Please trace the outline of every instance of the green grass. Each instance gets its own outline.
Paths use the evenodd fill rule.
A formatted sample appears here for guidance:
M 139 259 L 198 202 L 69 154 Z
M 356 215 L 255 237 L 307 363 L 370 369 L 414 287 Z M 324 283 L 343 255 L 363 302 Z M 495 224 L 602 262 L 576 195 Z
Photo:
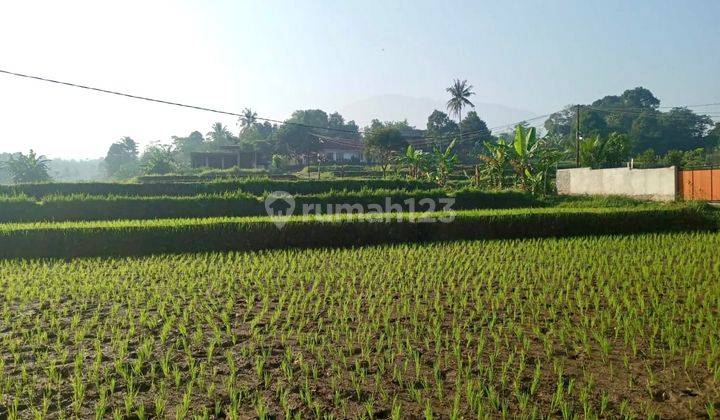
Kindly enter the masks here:
M 466 241 L 341 249 L 281 250 L 246 253 L 212 253 L 123 258 L 0 261 L 0 396 L 0 416 L 13 418 L 204 417 L 276 417 L 393 418 L 668 417 L 683 418 L 713 415 L 720 393 L 720 266 L 717 259 L 720 237 L 717 233 L 676 233 L 526 240 Z
M 123 196 L 192 196 L 202 194 L 218 194 L 242 192 L 254 195 L 261 195 L 267 192 L 278 191 L 284 191 L 293 194 L 316 194 L 331 191 L 358 191 L 364 189 L 403 189 L 408 190 L 436 188 L 436 184 L 426 181 L 398 180 L 390 179 L 384 180 L 376 179 L 372 180 L 352 179 L 328 180 L 300 180 L 296 181 L 261 178 L 245 178 L 233 180 L 221 180 L 205 182 L 164 182 L 130 183 L 95 182 L 87 183 L 52 183 L 9 185 L 0 185 L 0 195 L 25 195 L 36 198 L 41 198 L 51 195 L 65 195 L 78 194 L 106 196 L 110 195 Z
M 281 231 L 275 226 L 275 220 L 268 217 L 177 219 L 81 222 L 0 224 L 0 257 L 65 257 L 103 255 L 136 255 L 166 252 L 186 252 L 236 250 L 251 250 L 294 247 L 346 247 L 384 243 L 532 237 L 590 235 L 690 230 L 715 230 L 718 226 L 716 213 L 690 206 L 674 205 L 665 207 L 585 209 L 581 208 L 557 209 L 552 208 L 458 211 L 450 223 L 410 223 L 407 218 L 446 217 L 447 213 L 405 213 L 352 215 L 300 216 L 291 217 Z
M 103 196 L 80 194 L 46 196 L 39 200 L 28 196 L 0 196 L 0 222 L 71 221 L 97 220 L 148 219 L 250 216 L 261 216 L 267 214 L 264 204 L 265 194 L 258 196 L 236 191 L 219 194 L 200 194 L 192 196 Z M 299 209 L 305 204 L 317 204 L 326 209 L 327 205 L 348 204 L 378 204 L 384 206 L 388 199 L 396 205 L 402 206 L 403 211 L 412 211 L 406 200 L 413 199 L 418 204 L 422 199 L 437 199 L 452 196 L 455 200 L 453 208 L 458 210 L 469 209 L 528 207 L 544 205 L 544 202 L 528 194 L 510 191 L 500 192 L 488 192 L 470 189 L 463 189 L 455 191 L 435 188 L 424 190 L 387 190 L 383 189 L 350 191 L 332 191 L 308 195 L 295 195 L 294 199 Z M 417 204 L 418 210 L 425 207 Z

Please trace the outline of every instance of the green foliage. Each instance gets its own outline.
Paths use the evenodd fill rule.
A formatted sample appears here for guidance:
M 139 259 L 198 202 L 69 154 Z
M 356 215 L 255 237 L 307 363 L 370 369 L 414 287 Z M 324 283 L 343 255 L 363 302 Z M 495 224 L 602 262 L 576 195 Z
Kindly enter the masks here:
M 458 120 L 462 121 L 462 109 L 467 106 L 474 107 L 474 105 L 468 98 L 476 93 L 472 92 L 473 86 L 468 84 L 466 80 L 455 79 L 450 87 L 446 88 L 446 92 L 450 94 L 451 97 L 446 104 L 448 110 L 452 113 L 458 116 Z
M 400 130 L 396 128 L 383 126 L 374 128 L 365 133 L 365 146 L 368 154 L 381 165 L 384 174 L 389 164 L 395 156 L 405 148 L 407 143 Z
M 345 122 L 341 114 L 335 113 L 330 115 L 319 109 L 313 110 L 296 110 L 287 121 L 278 128 L 274 136 L 276 142 L 275 149 L 276 153 L 298 157 L 302 158 L 305 162 L 309 162 L 310 156 L 315 155 L 322 147 L 319 136 L 330 137 L 341 137 L 346 141 L 359 141 L 360 136 L 357 126 L 354 121 Z M 342 130 L 341 134 L 334 130 Z
M 701 168 L 720 164 L 720 157 L 717 149 L 709 151 L 702 148 L 698 148 L 686 151 L 674 150 L 670 150 L 663 156 L 658 156 L 653 149 L 649 149 L 640 154 L 635 157 L 635 166 L 640 167 L 673 166 L 683 169 Z
M 171 219 L 109 222 L 74 222 L 47 224 L 0 224 L 0 257 L 70 257 L 104 255 L 134 255 L 164 252 L 196 252 L 230 250 L 252 250 L 293 247 L 354 246 L 384 243 L 438 241 L 465 239 L 590 235 L 668 231 L 717 229 L 717 217 L 690 207 L 679 207 L 640 209 L 565 209 L 479 210 L 458 213 L 452 223 L 371 222 L 373 216 L 335 218 L 331 221 L 295 218 L 288 221 L 280 235 L 272 219 L 265 218 L 213 219 Z M 406 218 L 411 215 L 396 212 L 393 217 Z
M 445 186 L 457 162 L 457 155 L 453 152 L 456 142 L 454 139 L 447 147 L 444 151 L 436 147 L 435 147 L 432 154 L 430 155 L 428 177 L 441 186 Z
M 111 145 L 104 160 L 104 164 L 108 177 L 116 179 L 126 179 L 135 175 L 138 169 L 138 157 L 139 153 L 137 144 L 131 137 L 125 137 Z
M 445 113 L 435 109 L 428 118 L 426 128 L 426 134 L 430 137 L 441 137 L 450 135 L 458 130 L 458 124 L 454 121 Z
M 647 149 L 635 157 L 634 160 L 635 165 L 639 168 L 644 168 L 642 167 L 650 168 L 658 166 L 662 162 L 660 157 L 657 155 L 653 149 Z M 677 163 L 679 166 L 682 156 L 682 152 L 674 151 L 670 158 L 669 162 Z
M 212 126 L 211 130 L 205 135 L 211 144 L 212 147 L 231 145 L 237 144 L 237 140 L 227 128 L 226 126 L 219 122 L 215 122 Z
M 163 175 L 175 172 L 178 167 L 172 147 L 173 146 L 157 144 L 149 147 L 143 154 L 141 161 L 142 170 L 144 174 L 155 175 Z
M 460 125 L 463 135 L 462 140 L 457 143 L 455 147 L 455 151 L 458 156 L 459 161 L 466 163 L 476 162 L 478 154 L 483 151 L 484 142 L 489 141 L 494 141 L 494 137 L 491 133 L 485 122 L 478 115 L 474 110 L 470 110 L 462 121 Z
M 3 168 L 8 171 L 13 182 L 18 183 L 50 182 L 51 178 L 48 172 L 48 164 L 49 160 L 42 155 L 38 155 L 31 149 L 27 155 L 20 153 L 11 156 L 6 162 L 2 163 Z
M 653 149 L 662 155 L 671 150 L 688 151 L 699 147 L 710 148 L 717 144 L 717 136 L 707 130 L 714 123 L 707 115 L 698 115 L 694 111 L 684 108 L 674 108 L 666 112 L 658 111 L 660 102 L 649 90 L 639 87 L 624 92 L 620 96 L 610 95 L 598 100 L 589 105 L 581 105 L 580 111 L 581 134 L 586 138 L 598 136 L 604 138 L 615 132 L 628 135 L 632 142 L 632 153 L 637 154 L 648 149 Z M 573 140 L 577 127 L 575 105 L 553 114 L 546 120 L 545 125 L 549 135 L 560 135 L 568 141 Z
M 629 159 L 629 155 L 632 147 L 630 139 L 627 135 L 614 132 L 606 137 L 596 136 L 583 139 L 580 145 L 580 160 L 581 166 L 595 168 L 601 168 L 611 166 L 623 166 Z
M 53 195 L 147 196 L 188 196 L 233 193 L 238 191 L 258 196 L 273 191 L 283 191 L 293 194 L 315 194 L 333 191 L 357 191 L 365 189 L 404 190 L 431 189 L 436 187 L 435 183 L 426 181 L 395 179 L 375 179 L 371 180 L 355 179 L 321 180 L 276 180 L 264 178 L 250 178 L 237 180 L 222 180 L 207 182 L 160 182 L 138 183 L 46 183 L 9 186 L 0 186 L 0 195 L 24 195 L 40 199 Z
M 69 221 L 84 221 L 218 217 L 265 216 L 264 198 L 245 193 L 236 192 L 215 195 L 177 196 L 91 196 L 85 195 L 47 196 L 40 201 L 26 196 L 0 196 L 0 223 L 16 222 Z M 319 212 L 325 214 L 330 204 L 333 209 L 342 204 L 378 205 L 384 208 L 388 199 L 405 211 L 411 210 L 405 200 L 412 199 L 416 202 L 426 198 L 437 200 L 446 197 L 455 197 L 453 208 L 459 210 L 476 209 L 527 207 L 542 205 L 529 195 L 515 192 L 501 192 L 491 193 L 470 189 L 450 191 L 444 189 L 402 190 L 364 189 L 357 191 L 345 191 L 339 190 L 307 195 L 294 196 L 298 213 L 304 204 L 319 205 Z
M 489 178 L 492 185 L 498 189 L 503 189 L 505 186 L 505 181 L 506 172 L 509 167 L 509 161 L 510 149 L 508 144 L 506 144 L 504 140 L 501 139 L 494 143 L 485 141 L 485 145 L 486 153 L 480 155 L 480 159 L 484 162 L 483 169 L 483 173 Z
M 547 183 L 548 173 L 563 156 L 563 152 L 546 147 L 543 141 L 537 138 L 536 131 L 534 127 L 527 128 L 521 124 L 515 127 L 515 136 L 509 148 L 509 161 L 515 172 L 520 188 L 528 192 L 545 194 L 547 191 Z
M 713 128 L 707 133 L 706 140 L 706 146 L 716 148 L 720 148 L 720 122 L 715 122 Z
M 206 142 L 202 134 L 197 131 L 193 131 L 189 136 L 185 137 L 172 136 L 172 145 L 175 153 L 179 160 L 188 163 L 190 162 L 190 154 L 194 152 L 200 152 L 209 150 L 212 146 Z
M 425 172 L 426 172 L 429 165 L 429 157 L 427 153 L 421 150 L 414 149 L 412 145 L 408 145 L 404 153 L 396 158 L 396 161 L 401 164 L 407 166 L 408 171 L 411 179 L 417 179 Z

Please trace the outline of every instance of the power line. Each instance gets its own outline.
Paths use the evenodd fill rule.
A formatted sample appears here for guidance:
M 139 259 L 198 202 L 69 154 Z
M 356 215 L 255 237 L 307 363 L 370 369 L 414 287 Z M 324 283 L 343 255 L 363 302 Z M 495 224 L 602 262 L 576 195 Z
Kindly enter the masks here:
M 606 113 L 611 113 L 624 114 L 636 116 L 643 115 L 643 114 L 650 115 L 656 115 L 658 114 L 666 118 L 671 117 L 675 117 L 677 116 L 668 112 L 658 112 L 657 114 L 647 113 L 648 110 L 642 111 L 638 111 L 630 109 L 623 110 L 618 108 L 614 109 L 601 108 L 597 107 L 588 106 L 583 109 L 587 110 Z M 717 117 L 719 114 L 712 113 L 710 114 L 696 114 L 702 116 Z M 690 111 L 695 112 L 694 110 L 687 109 Z M 674 107 L 677 108 L 682 108 L 680 107 Z
M 100 88 L 74 83 L 57 80 L 0 69 L 0 73 L 18 77 L 36 80 L 51 83 L 72 87 L 113 95 L 157 103 L 198 110 L 237 117 L 242 117 L 244 114 L 200 106 L 187 104 L 143 96 L 117 91 Z M 352 130 L 310 125 L 296 122 L 282 121 L 275 119 L 263 117 L 255 117 L 256 120 L 265 121 L 273 123 L 293 125 L 302 127 L 349 133 L 361 133 L 361 130 Z
M 202 106 L 188 104 L 138 95 L 80 84 L 63 81 L 0 69 L 0 73 L 12 76 L 72 87 L 92 91 L 129 98 L 168 105 L 238 117 L 244 117 L 242 113 L 233 112 Z M 353 130 L 338 128 L 319 126 L 289 121 L 285 121 L 264 117 L 256 116 L 254 120 L 266 121 L 271 123 L 292 125 L 306 128 L 354 134 L 363 134 L 364 130 Z M 414 143 L 419 146 L 436 143 L 436 139 L 441 141 L 457 138 L 462 139 L 485 131 L 484 128 L 463 133 L 460 137 L 453 133 L 440 136 L 422 136 L 422 141 Z M 648 109 L 625 107 L 627 108 L 604 109 L 597 107 L 588 106 L 585 108 L 603 112 L 635 113 L 636 115 Z M 504 128 L 509 128 L 524 123 L 548 117 L 553 114 L 545 114 L 531 118 L 494 127 L 488 128 L 490 132 Z M 657 108 L 686 108 L 716 106 L 720 105 L 720 102 L 673 107 L 667 106 Z M 714 118 L 720 117 L 717 115 L 707 115 Z

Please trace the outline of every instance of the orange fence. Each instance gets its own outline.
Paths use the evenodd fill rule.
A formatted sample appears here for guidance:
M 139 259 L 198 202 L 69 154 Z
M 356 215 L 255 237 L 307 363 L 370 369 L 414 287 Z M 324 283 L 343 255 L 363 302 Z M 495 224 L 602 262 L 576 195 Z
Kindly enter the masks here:
M 700 169 L 696 170 L 684 170 L 678 171 L 678 196 L 687 200 L 695 200 L 720 201 L 720 169 Z

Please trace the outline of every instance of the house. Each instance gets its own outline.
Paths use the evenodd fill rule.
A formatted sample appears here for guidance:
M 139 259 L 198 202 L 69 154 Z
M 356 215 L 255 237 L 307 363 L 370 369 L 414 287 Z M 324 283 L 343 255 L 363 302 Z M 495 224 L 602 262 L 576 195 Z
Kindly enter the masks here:
M 259 157 L 257 152 L 251 151 L 242 151 L 241 146 L 233 145 L 219 146 L 217 151 L 203 152 L 192 152 L 190 156 L 192 168 L 209 168 L 224 169 L 233 167 L 246 168 L 257 168 L 259 163 Z
M 365 149 L 361 139 L 344 139 L 322 136 L 324 137 L 319 137 L 320 143 L 320 149 L 318 150 L 318 154 L 326 162 L 360 162 L 364 160 L 363 150 Z

